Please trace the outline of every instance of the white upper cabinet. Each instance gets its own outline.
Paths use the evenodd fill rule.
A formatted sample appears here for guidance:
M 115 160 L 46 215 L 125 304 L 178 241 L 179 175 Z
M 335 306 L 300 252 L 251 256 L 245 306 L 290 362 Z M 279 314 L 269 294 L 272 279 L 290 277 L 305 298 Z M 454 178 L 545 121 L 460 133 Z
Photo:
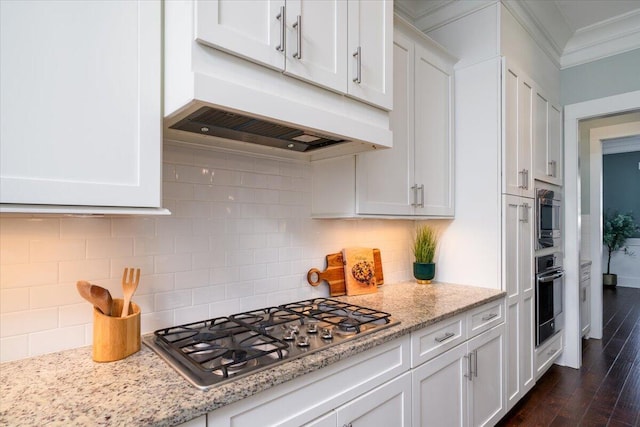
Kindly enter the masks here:
M 201 43 L 283 72 L 288 75 L 352 97 L 387 110 L 392 108 L 391 44 L 392 40 L 392 1 L 330 0 L 256 0 L 248 1 L 226 0 L 196 0 L 196 40 Z
M 534 94 L 533 83 L 528 76 L 504 60 L 503 77 L 503 89 L 504 103 L 503 112 L 504 116 L 503 157 L 503 193 L 527 197 L 533 197 L 534 192 L 532 166 L 533 111 L 533 104 Z
M 393 133 L 393 150 L 362 154 L 358 156 L 356 170 L 357 175 L 358 209 L 359 214 L 385 215 L 454 216 L 453 115 L 453 69 L 454 59 L 439 46 L 420 34 L 407 24 L 397 19 L 394 40 L 394 109 L 391 113 L 391 122 Z
M 539 180 L 558 185 L 562 185 L 563 181 L 563 172 L 562 168 L 563 164 L 562 130 L 561 125 L 562 116 L 560 107 L 554 105 L 544 93 L 537 90 L 535 100 L 535 109 L 536 125 L 534 131 L 534 158 L 535 178 Z
M 92 2 L 33 1 L 0 2 L 0 77 L 1 81 L 0 132 L 0 210 L 4 212 L 88 212 L 133 207 L 158 208 L 161 204 L 161 68 L 161 2 L 146 1 Z M 50 206 L 77 206 L 63 209 Z M 100 207 L 91 211 L 84 207 Z
M 299 78 L 343 93 L 347 92 L 347 46 L 345 42 L 347 35 L 347 3 L 342 0 L 328 0 L 324 1 L 310 0 L 287 0 L 286 5 L 286 61 L 284 69 L 285 73 Z
M 348 0 L 348 55 L 351 57 L 349 61 L 348 86 L 348 95 L 389 110 L 393 107 L 393 79 L 392 75 L 393 63 L 392 51 L 393 47 L 393 1 Z
M 220 49 L 273 68 L 284 69 L 284 59 L 285 33 L 284 29 L 285 17 L 282 13 L 285 7 L 285 0 L 249 0 L 243 1 L 221 0 L 197 0 L 196 5 L 196 41 Z

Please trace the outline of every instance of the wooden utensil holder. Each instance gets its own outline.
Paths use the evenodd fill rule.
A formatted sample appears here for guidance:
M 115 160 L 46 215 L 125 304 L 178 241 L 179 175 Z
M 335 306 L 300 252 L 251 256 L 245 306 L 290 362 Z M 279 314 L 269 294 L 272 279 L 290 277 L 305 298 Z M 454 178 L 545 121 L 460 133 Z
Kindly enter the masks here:
M 117 317 L 107 316 L 94 307 L 93 344 L 93 360 L 97 362 L 109 362 L 123 359 L 140 350 L 141 343 L 140 324 L 140 309 L 138 305 L 132 302 L 130 303 L 129 314 L 125 317 Z M 118 314 L 121 313 L 123 305 L 123 299 L 113 299 L 112 313 Z

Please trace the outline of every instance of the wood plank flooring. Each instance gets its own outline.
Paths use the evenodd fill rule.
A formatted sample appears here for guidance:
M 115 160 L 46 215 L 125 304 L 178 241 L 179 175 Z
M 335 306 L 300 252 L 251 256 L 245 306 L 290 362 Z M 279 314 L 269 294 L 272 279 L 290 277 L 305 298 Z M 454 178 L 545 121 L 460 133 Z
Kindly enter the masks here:
M 640 289 L 619 287 L 603 289 L 603 340 L 583 340 L 583 364 L 580 370 L 553 365 L 534 387 L 500 422 L 498 426 L 575 426 L 640 427 Z

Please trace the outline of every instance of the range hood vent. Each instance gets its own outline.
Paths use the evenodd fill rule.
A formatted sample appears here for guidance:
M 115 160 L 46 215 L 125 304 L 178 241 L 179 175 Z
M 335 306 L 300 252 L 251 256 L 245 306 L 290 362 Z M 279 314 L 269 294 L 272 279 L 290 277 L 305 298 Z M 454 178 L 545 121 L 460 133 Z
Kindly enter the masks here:
M 308 152 L 333 145 L 350 142 L 346 139 L 326 135 L 316 132 L 303 130 L 241 114 L 227 111 L 208 106 L 204 106 L 198 109 L 173 125 L 169 128 L 207 136 L 211 136 L 234 140 L 299 152 Z

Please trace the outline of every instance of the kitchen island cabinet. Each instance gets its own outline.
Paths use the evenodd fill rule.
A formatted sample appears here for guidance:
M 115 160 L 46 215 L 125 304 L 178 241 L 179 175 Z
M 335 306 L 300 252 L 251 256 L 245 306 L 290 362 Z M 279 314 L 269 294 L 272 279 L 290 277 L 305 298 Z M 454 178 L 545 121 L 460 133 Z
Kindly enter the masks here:
M 350 157 L 316 162 L 313 166 L 312 214 L 316 217 L 454 217 L 453 92 L 454 86 L 453 69 L 456 59 L 438 45 L 401 18 L 396 15 L 394 37 L 394 109 L 390 114 L 393 133 L 393 149 L 364 153 Z
M 54 421 L 59 424 L 77 424 L 80 416 L 86 424 L 97 425 L 108 419 L 111 425 L 176 425 L 207 415 L 211 420 L 232 406 L 256 399 L 276 399 L 279 387 L 294 387 L 303 383 L 331 384 L 331 375 L 349 366 L 340 378 L 338 389 L 329 388 L 308 397 L 304 404 L 318 407 L 304 422 L 320 421 L 324 417 L 331 418 L 342 409 L 344 414 L 366 414 L 371 406 L 355 404 L 350 410 L 346 405 L 371 392 L 373 398 L 390 396 L 389 414 L 395 412 L 410 396 L 404 391 L 405 379 L 392 382 L 409 371 L 411 358 L 408 343 L 412 333 L 470 312 L 480 316 L 476 331 L 483 333 L 480 308 L 502 304 L 504 294 L 500 290 L 435 282 L 428 286 L 418 285 L 414 282 L 386 283 L 376 294 L 336 298 L 387 312 L 401 322 L 396 325 L 316 353 L 202 391 L 192 386 L 145 345 L 139 352 L 123 360 L 110 363 L 96 363 L 91 360 L 91 347 L 86 347 L 2 364 L 0 368 L 0 424 L 15 425 L 46 425 Z M 278 411 L 288 410 L 291 417 L 301 417 L 295 406 L 286 406 Z M 379 373 L 364 369 L 371 366 L 370 362 L 383 368 Z M 335 395 L 349 397 L 344 401 L 333 400 Z M 350 379 L 355 385 L 345 387 Z M 42 406 L 43 401 L 47 402 L 46 411 Z M 256 425 L 267 425 L 260 420 Z
M 161 209 L 161 170 L 162 136 L 161 132 L 162 2 L 141 0 L 124 2 L 0 2 L 1 39 L 0 178 L 0 212 L 66 213 L 169 213 Z

